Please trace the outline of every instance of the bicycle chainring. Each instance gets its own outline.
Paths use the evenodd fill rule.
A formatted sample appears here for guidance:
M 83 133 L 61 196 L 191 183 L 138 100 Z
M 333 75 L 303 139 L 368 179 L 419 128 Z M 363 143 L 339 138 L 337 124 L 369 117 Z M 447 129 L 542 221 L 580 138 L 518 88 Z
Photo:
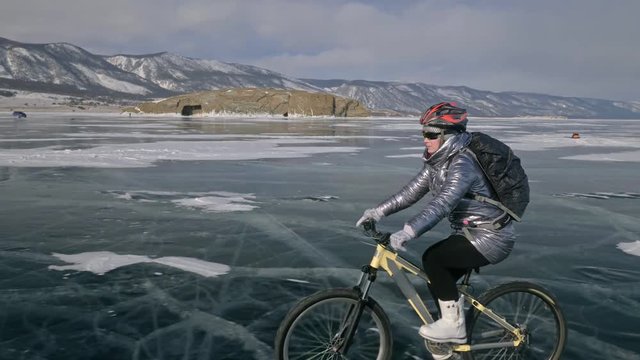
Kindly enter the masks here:
M 436 358 L 441 359 L 445 359 L 452 355 L 452 348 L 451 344 L 447 343 L 441 343 L 428 340 L 424 340 L 427 350 Z

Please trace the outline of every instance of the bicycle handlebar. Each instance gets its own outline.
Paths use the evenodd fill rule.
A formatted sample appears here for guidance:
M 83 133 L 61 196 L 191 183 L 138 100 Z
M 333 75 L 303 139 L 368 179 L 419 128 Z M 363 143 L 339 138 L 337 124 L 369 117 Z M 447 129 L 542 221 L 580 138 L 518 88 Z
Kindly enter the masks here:
M 367 219 L 369 220 L 364 221 L 362 225 L 364 230 L 363 229 L 364 234 L 370 237 L 378 243 L 384 246 L 388 246 L 389 244 L 390 233 L 382 233 L 376 230 L 376 225 L 375 227 L 376 222 L 372 219 Z

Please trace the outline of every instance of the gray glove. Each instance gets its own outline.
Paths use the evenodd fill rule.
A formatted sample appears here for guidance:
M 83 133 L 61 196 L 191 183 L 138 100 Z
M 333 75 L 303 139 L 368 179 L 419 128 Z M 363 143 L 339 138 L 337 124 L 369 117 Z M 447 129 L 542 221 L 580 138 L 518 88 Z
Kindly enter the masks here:
M 405 243 L 415 238 L 415 233 L 411 227 L 406 224 L 403 229 L 394 233 L 390 237 L 390 245 L 394 250 L 399 251 L 401 250 L 406 252 L 406 248 L 404 246 Z
M 363 216 L 356 222 L 356 226 L 358 227 L 362 225 L 362 223 L 368 219 L 372 219 L 377 222 L 381 219 L 384 215 L 381 210 L 379 210 L 376 208 L 373 208 L 365 210 Z

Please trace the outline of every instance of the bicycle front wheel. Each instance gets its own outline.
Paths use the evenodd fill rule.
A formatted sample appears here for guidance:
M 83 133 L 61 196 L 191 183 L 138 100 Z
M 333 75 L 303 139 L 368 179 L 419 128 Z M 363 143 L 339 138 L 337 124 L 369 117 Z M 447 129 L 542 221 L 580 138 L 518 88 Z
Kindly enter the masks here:
M 392 341 L 390 324 L 388 318 L 380 306 L 372 299 L 367 300 L 360 317 L 355 324 L 355 310 L 360 299 L 357 291 L 352 289 L 331 289 L 316 293 L 300 301 L 287 315 L 279 327 L 275 342 L 276 358 L 280 360 L 314 359 L 387 360 L 391 358 Z M 356 326 L 352 339 L 344 352 L 344 342 L 349 326 Z
M 497 286 L 481 295 L 478 301 L 524 333 L 526 339 L 519 347 L 499 347 L 473 350 L 464 354 L 465 360 L 523 359 L 532 360 L 559 360 L 567 339 L 567 325 L 558 303 L 554 296 L 541 286 L 526 282 L 513 282 Z M 482 312 L 473 307 L 468 320 L 469 342 L 472 346 L 494 343 L 505 343 L 514 341 L 516 337 Z

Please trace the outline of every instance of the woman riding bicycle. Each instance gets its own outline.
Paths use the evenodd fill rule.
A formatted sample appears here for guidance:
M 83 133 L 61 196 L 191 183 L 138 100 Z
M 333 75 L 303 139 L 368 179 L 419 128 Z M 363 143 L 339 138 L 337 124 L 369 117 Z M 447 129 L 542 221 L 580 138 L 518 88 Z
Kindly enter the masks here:
M 405 250 L 404 244 L 433 228 L 439 221 L 448 216 L 453 231 L 450 236 L 428 248 L 422 256 L 424 269 L 430 280 L 430 289 L 438 301 L 442 315 L 441 319 L 433 323 L 421 326 L 419 332 L 421 336 L 432 341 L 466 343 L 466 332 L 462 298 L 458 295 L 456 281 L 470 269 L 500 262 L 508 256 L 514 244 L 515 232 L 511 219 L 507 213 L 494 205 L 477 200 L 468 194 L 476 194 L 495 199 L 496 195 L 478 162 L 470 151 L 464 151 L 471 139 L 471 134 L 466 132 L 467 112 L 453 103 L 440 103 L 430 107 L 420 119 L 426 148 L 423 169 L 402 189 L 374 208 L 367 209 L 357 223 L 357 227 L 369 218 L 378 221 L 382 218 L 407 208 L 430 192 L 434 195 L 421 212 L 405 223 L 403 229 L 392 234 L 390 240 L 391 246 L 397 250 Z

